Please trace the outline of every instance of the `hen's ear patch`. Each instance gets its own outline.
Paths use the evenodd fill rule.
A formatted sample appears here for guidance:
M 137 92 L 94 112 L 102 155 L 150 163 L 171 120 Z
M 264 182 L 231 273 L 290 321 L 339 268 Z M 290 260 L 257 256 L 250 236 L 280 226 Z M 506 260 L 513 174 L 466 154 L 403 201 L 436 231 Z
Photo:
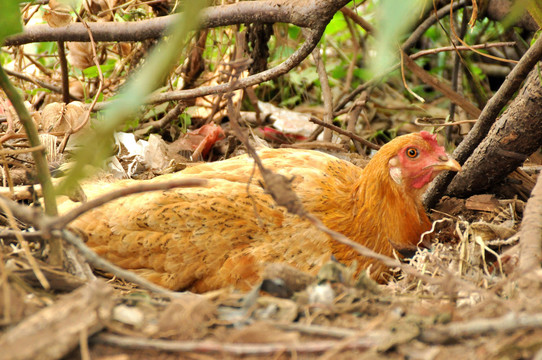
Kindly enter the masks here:
M 400 166 L 399 168 L 400 163 L 398 157 L 393 157 L 395 158 L 390 159 L 389 163 L 390 171 L 390 176 L 393 180 L 394 182 L 398 184 L 402 184 L 402 172 Z

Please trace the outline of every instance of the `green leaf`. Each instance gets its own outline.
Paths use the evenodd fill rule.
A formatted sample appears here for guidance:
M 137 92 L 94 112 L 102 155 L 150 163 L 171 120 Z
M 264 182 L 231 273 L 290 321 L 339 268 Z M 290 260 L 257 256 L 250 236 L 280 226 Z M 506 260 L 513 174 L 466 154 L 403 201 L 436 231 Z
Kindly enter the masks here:
M 295 26 L 289 26 L 288 29 L 288 34 L 290 39 L 296 40 L 299 38 L 301 31 L 301 30 L 299 27 Z
M 378 23 L 376 27 L 378 31 L 375 44 L 376 55 L 371 60 L 371 69 L 374 76 L 378 76 L 387 72 L 391 66 L 399 61 L 399 48 L 406 34 L 411 28 L 415 20 L 419 18 L 419 15 L 423 13 L 423 7 L 432 4 L 421 0 L 389 0 L 379 2 L 378 13 Z
M 105 78 L 107 78 L 111 73 L 114 70 L 116 61 L 111 59 L 107 63 L 100 65 L 100 67 Z M 95 66 L 91 66 L 91 67 L 84 69 L 83 72 L 84 75 L 89 78 L 94 78 L 98 77 L 99 73 L 97 67 Z
M 331 76 L 335 79 L 343 79 L 346 77 L 347 73 L 347 69 L 343 64 L 339 64 L 341 65 L 335 67 L 331 72 Z
M 3 43 L 6 37 L 20 32 L 22 31 L 22 25 L 20 17 L 19 2 L 14 0 L 0 0 L 0 22 L 3 26 L 0 26 L 0 44 L 4 44 Z

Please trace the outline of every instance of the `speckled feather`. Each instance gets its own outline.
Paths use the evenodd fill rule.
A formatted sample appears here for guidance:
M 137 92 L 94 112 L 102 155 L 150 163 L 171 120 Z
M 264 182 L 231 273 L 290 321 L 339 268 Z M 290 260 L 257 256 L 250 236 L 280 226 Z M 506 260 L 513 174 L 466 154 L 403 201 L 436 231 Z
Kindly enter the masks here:
M 208 179 L 210 184 L 206 187 L 177 189 L 132 195 L 107 204 L 84 215 L 71 224 L 87 235 L 87 246 L 119 266 L 133 270 L 159 285 L 176 290 L 185 289 L 200 292 L 232 285 L 241 289 L 246 289 L 258 282 L 265 263 L 282 262 L 313 274 L 333 255 L 340 261 L 349 264 L 356 259 L 360 270 L 370 266 L 373 276 L 378 277 L 387 269 L 371 260 L 359 257 L 355 251 L 334 241 L 305 221 L 275 205 L 270 196 L 263 191 L 258 182 L 260 178 L 257 170 L 247 191 L 247 184 L 253 170 L 253 161 L 246 156 L 190 167 L 181 172 L 157 177 L 151 181 L 166 181 L 174 178 L 193 177 Z M 398 150 L 413 142 L 429 150 L 434 146 L 415 134 L 398 138 L 393 146 L 385 145 L 363 170 L 347 162 L 319 152 L 290 149 L 265 149 L 258 152 L 266 167 L 294 179 L 292 185 L 307 210 L 319 217 L 327 226 L 376 251 L 391 257 L 394 247 L 414 248 L 421 233 L 429 228 L 430 224 L 419 199 L 422 189 L 410 189 L 408 181 L 399 185 L 390 178 L 388 163 Z M 136 180 L 126 180 L 110 184 L 98 183 L 84 187 L 87 197 L 92 198 L 105 192 L 132 184 Z M 75 205 L 63 205 L 64 211 Z

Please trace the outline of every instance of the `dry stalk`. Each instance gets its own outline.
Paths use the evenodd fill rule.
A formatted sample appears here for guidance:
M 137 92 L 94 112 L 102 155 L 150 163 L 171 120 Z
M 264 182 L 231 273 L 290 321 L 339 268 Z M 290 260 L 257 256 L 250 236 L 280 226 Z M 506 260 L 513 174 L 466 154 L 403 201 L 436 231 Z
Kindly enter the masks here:
M 6 204 L 5 202 L 0 202 L 0 206 L 5 214 L 9 222 L 11 227 L 15 230 L 15 235 L 18 241 L 22 248 L 26 258 L 32 269 L 36 277 L 39 281 L 42 287 L 47 290 L 50 289 L 50 285 L 30 251 L 28 244 L 25 239 L 21 236 L 21 232 L 19 231 L 18 226 L 12 211 Z

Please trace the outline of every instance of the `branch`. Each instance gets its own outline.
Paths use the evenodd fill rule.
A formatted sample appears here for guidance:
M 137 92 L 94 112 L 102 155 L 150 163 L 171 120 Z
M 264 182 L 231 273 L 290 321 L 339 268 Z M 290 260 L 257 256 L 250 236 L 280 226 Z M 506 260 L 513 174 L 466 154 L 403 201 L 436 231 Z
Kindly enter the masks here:
M 315 63 L 317 72 L 320 82 L 322 94 L 324 105 L 324 122 L 327 124 L 332 124 L 333 118 L 333 98 L 329 84 L 329 82 L 324 63 L 320 54 L 320 48 L 316 46 L 312 52 L 312 55 Z M 323 136 L 323 141 L 327 142 L 331 142 L 332 138 L 332 133 L 329 129 L 325 129 Z
M 299 343 L 297 342 L 285 343 L 285 342 L 262 344 L 242 344 L 226 343 L 206 340 L 202 341 L 177 341 L 157 339 L 148 339 L 137 337 L 133 337 L 105 334 L 101 334 L 92 338 L 98 343 L 113 345 L 124 348 L 139 349 L 153 349 L 174 352 L 183 352 L 214 353 L 238 355 L 275 355 L 278 353 L 286 352 L 294 354 L 301 353 L 305 354 L 325 352 L 338 346 L 342 342 L 335 340 L 322 340 Z M 387 338 L 379 338 L 380 333 L 373 331 L 370 335 L 353 340 L 342 347 L 345 349 L 368 349 L 384 342 Z
M 477 122 L 453 153 L 453 156 L 462 166 L 474 150 L 486 136 L 501 110 L 519 88 L 531 70 L 542 57 L 542 38 L 538 38 L 534 44 L 533 44 L 506 78 L 504 82 L 494 96 L 490 99 L 480 115 Z M 455 175 L 453 172 L 445 172 L 437 177 L 435 181 L 431 184 L 426 194 L 426 207 L 434 207 L 438 199 L 441 197 Z
M 330 0 L 315 1 L 305 6 L 300 6 L 294 2 L 283 0 L 279 1 L 260 1 L 240 2 L 228 5 L 210 7 L 202 10 L 200 28 L 212 28 L 247 23 L 289 23 L 300 27 L 311 28 L 330 17 L 343 6 L 347 4 L 347 0 L 334 1 Z M 149 39 L 156 39 L 164 35 L 165 30 L 175 24 L 180 14 L 166 16 L 134 22 L 115 23 L 111 22 L 88 23 L 96 42 L 141 41 Z M 91 38 L 82 23 L 73 23 L 67 26 L 59 28 L 53 28 L 46 25 L 37 25 L 25 27 L 23 33 L 9 37 L 4 41 L 4 46 L 21 45 L 34 42 L 63 41 L 88 42 Z
M 370 148 L 375 150 L 379 150 L 380 146 L 369 141 L 361 137 L 360 136 L 349 131 L 343 130 L 343 129 L 332 124 L 327 123 L 320 120 L 314 117 L 310 117 L 309 121 L 314 123 L 328 128 L 340 134 L 345 135 L 353 139 Z
M 325 26 L 317 29 L 311 30 L 306 40 L 301 47 L 282 63 L 275 67 L 257 74 L 240 79 L 234 83 L 226 83 L 214 86 L 204 86 L 193 89 L 174 91 L 149 96 L 146 101 L 147 104 L 152 104 L 173 101 L 187 100 L 199 97 L 216 94 L 222 94 L 227 92 L 249 87 L 267 81 L 271 80 L 285 74 L 298 65 L 310 54 L 318 43 L 325 29 Z M 97 111 L 102 110 L 107 106 L 111 106 L 114 101 L 97 103 L 94 109 Z
M 474 336 L 494 333 L 498 331 L 503 332 L 508 332 L 521 329 L 542 328 L 542 314 L 517 314 L 511 313 L 501 317 L 492 319 L 479 319 L 467 322 L 457 323 L 452 323 L 448 325 L 439 327 L 431 327 L 426 329 L 422 329 L 419 340 L 426 343 L 435 344 L 444 344 L 464 338 L 470 338 Z

